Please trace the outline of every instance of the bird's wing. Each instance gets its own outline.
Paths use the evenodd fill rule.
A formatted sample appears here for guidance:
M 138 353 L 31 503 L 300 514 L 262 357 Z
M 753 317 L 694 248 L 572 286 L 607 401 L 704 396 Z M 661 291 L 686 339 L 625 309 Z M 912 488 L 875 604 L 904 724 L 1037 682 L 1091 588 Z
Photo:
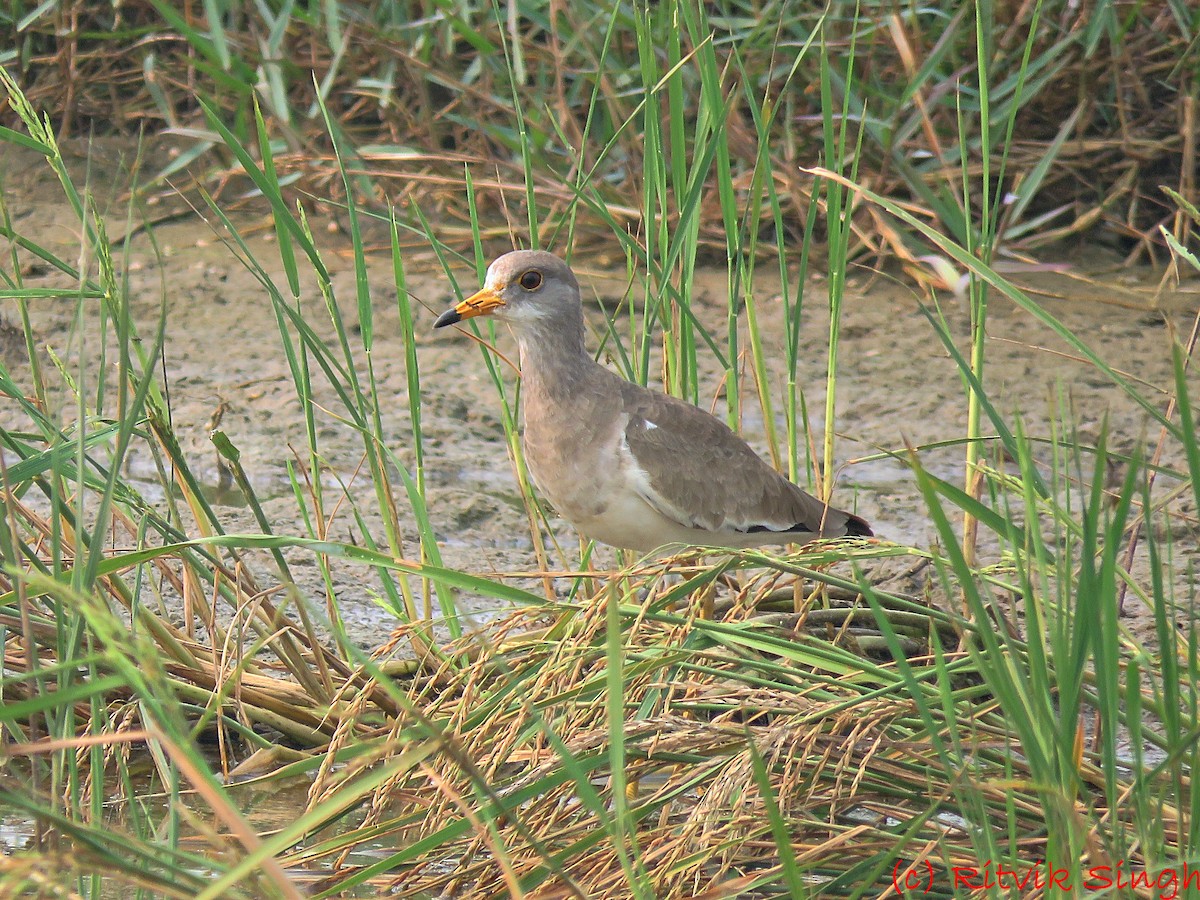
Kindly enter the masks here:
M 684 526 L 714 533 L 790 532 L 799 535 L 844 534 L 847 515 L 810 496 L 772 469 L 739 437 L 717 419 L 689 403 L 627 383 L 623 398 L 627 420 L 624 435 L 637 491 L 654 509 Z

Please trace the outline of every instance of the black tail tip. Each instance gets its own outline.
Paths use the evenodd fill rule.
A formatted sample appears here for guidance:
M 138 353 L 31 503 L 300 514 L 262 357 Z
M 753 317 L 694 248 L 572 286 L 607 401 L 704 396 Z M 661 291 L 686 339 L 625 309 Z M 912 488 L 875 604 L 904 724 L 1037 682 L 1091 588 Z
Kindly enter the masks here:
M 851 514 L 848 519 L 846 526 L 846 536 L 853 537 L 870 537 L 874 536 L 873 531 L 868 523 L 860 517 Z

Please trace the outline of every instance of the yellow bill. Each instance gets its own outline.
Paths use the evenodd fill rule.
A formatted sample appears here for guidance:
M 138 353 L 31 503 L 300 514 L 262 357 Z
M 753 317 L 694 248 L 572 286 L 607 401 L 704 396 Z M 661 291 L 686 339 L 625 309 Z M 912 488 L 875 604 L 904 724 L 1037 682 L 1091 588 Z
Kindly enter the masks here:
M 457 323 L 463 320 L 492 313 L 497 309 L 505 305 L 505 301 L 491 288 L 486 287 L 460 302 L 454 308 L 443 313 L 435 322 L 433 327 L 438 328 Z

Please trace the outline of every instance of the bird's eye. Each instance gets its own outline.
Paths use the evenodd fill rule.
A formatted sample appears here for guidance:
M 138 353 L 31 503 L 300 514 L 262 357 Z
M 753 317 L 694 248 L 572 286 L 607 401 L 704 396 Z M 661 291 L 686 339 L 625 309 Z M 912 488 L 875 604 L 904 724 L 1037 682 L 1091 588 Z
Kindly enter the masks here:
M 543 281 L 541 273 L 535 270 L 529 270 L 522 274 L 519 279 L 519 283 L 522 288 L 528 291 L 533 291 L 540 287 Z

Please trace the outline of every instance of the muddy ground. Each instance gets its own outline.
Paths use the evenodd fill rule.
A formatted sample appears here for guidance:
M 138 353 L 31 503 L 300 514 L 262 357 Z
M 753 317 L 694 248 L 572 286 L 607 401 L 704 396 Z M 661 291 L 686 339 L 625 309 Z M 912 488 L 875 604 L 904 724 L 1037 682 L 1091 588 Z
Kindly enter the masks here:
M 271 304 L 259 282 L 196 214 L 185 212 L 133 237 L 128 258 L 119 258 L 141 334 L 152 335 L 164 292 L 169 305 L 165 365 L 174 425 L 197 475 L 214 489 L 220 481 L 216 454 L 207 436 L 215 419 L 241 452 L 243 463 L 277 533 L 305 534 L 285 466 L 306 459 L 303 414 L 290 378 Z M 838 457 L 843 463 L 834 502 L 857 509 L 883 538 L 926 548 L 937 536 L 911 473 L 895 461 L 858 462 L 881 448 L 893 450 L 957 439 L 965 430 L 964 390 L 953 360 L 936 339 L 910 286 L 864 270 L 855 273 L 844 307 L 838 397 Z M 433 319 L 456 298 L 430 253 L 417 249 L 406 257 L 415 305 L 429 512 L 446 565 L 480 574 L 527 572 L 538 567 L 529 525 L 503 438 L 502 407 L 475 343 L 454 329 L 432 330 Z M 1120 268 L 1102 253 L 1076 249 L 1062 271 L 1013 275 L 1118 371 L 1160 389 L 1171 383 L 1171 321 L 1186 335 L 1200 300 L 1195 285 L 1160 290 L 1161 271 Z M 1152 452 L 1160 432 L 1141 410 L 1034 318 L 997 295 L 990 308 L 987 382 L 998 410 L 1020 412 L 1030 435 L 1045 436 L 1062 403 L 1068 402 L 1082 438 L 1095 439 L 1106 417 L 1114 450 Z M 2 192 L 17 231 L 74 263 L 79 257 L 79 228 L 49 167 L 31 152 L 0 146 Z M 404 355 L 390 257 L 383 251 L 369 257 L 377 344 L 372 358 L 381 395 L 394 398 L 381 417 L 402 462 L 413 465 Z M 97 359 L 96 306 L 85 304 L 84 325 L 76 328 L 74 300 L 37 300 L 30 311 L 40 347 L 65 359 Z M 100 143 L 70 146 L 70 164 L 89 181 L 114 239 L 128 227 L 121 176 L 129 148 Z M 395 620 L 377 605 L 371 575 L 347 566 L 335 570 L 335 597 L 352 636 L 364 648 L 385 638 Z M 826 284 L 818 277 L 810 284 L 804 317 L 799 382 L 819 433 L 827 339 Z M 318 410 L 319 441 L 330 470 L 327 487 L 343 481 L 373 522 L 374 497 L 365 475 L 353 476 L 361 460 L 361 438 L 334 414 Z M 342 310 L 354 318 L 353 258 L 336 209 L 310 205 L 312 225 L 322 239 Z M 605 315 L 628 298 L 624 273 L 576 258 L 596 347 Z M 760 266 L 754 292 L 778 391 L 784 370 L 782 306 L 772 264 Z M 286 283 L 268 217 L 244 211 L 236 218 L 253 253 L 282 288 Z M 717 335 L 725 333 L 724 271 L 700 271 L 693 294 L 697 314 Z M 1173 524 L 1177 561 L 1196 560 L 1196 510 L 1185 499 L 1174 506 L 1189 515 Z M 961 448 L 922 452 L 923 463 L 938 476 L 961 482 Z M 294 553 L 294 574 L 320 607 L 326 594 L 310 556 Z M 145 453 L 133 455 L 127 474 L 153 499 L 156 491 L 153 461 Z M 2 340 L 3 362 L 19 382 L 28 383 L 29 369 L 20 340 Z M 969 343 L 965 302 L 948 296 L 942 304 L 961 349 Z M 63 286 L 63 277 L 22 255 L 25 287 Z M 219 506 L 227 532 L 258 531 L 245 505 Z M 358 526 L 344 505 L 327 532 L 331 538 L 361 542 Z M 307 289 L 302 301 L 307 319 L 328 335 L 328 315 L 317 293 Z M 577 542 L 562 520 L 553 521 L 569 567 L 577 562 Z M 405 524 L 407 555 L 416 558 L 415 526 L 403 493 L 396 498 Z M 750 403 L 742 432 L 761 451 L 761 417 Z M 0 427 L 23 429 L 14 404 L 0 401 Z M 1129 604 L 1133 632 L 1145 633 L 1148 617 L 1136 601 Z M 705 396 L 719 394 L 719 374 L 709 365 Z M 13 300 L 0 300 L 0 313 L 10 325 L 17 320 Z M 463 289 L 474 289 L 474 274 L 464 269 L 458 276 Z M 184 208 L 167 196 L 149 211 Z M 337 409 L 331 391 L 318 390 L 326 410 Z M 513 358 L 512 338 L 502 333 L 499 348 Z M 597 562 L 612 561 L 611 551 L 599 550 Z

